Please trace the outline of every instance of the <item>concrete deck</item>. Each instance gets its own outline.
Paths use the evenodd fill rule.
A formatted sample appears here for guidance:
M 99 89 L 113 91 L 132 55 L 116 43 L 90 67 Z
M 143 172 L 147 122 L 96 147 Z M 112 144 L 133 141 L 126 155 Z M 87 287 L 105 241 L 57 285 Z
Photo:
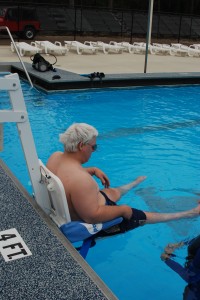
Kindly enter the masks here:
M 103 72 L 106 74 L 110 74 L 143 73 L 144 69 L 145 55 L 139 54 L 131 54 L 127 53 L 119 54 L 110 54 L 106 55 L 99 51 L 98 53 L 93 55 L 89 54 L 85 54 L 79 55 L 75 52 L 70 51 L 64 56 L 56 55 L 57 61 L 55 68 L 60 68 L 69 72 L 80 74 L 86 74 L 94 72 Z M 157 73 L 180 72 L 199 72 L 199 67 L 200 57 L 181 57 L 166 55 L 154 55 L 148 54 L 148 60 L 147 73 Z M 18 62 L 19 60 L 16 53 L 11 52 L 10 46 L 0 45 L 0 62 Z M 22 61 L 26 62 L 31 63 L 30 56 L 24 56 Z M 51 56 L 43 55 L 48 61 L 53 62 L 54 58 L 49 57 Z
M 39 87 L 47 91 L 78 89 L 117 87 L 139 86 L 162 85 L 185 84 L 200 84 L 200 72 L 184 72 L 162 73 L 148 73 L 144 74 L 142 73 L 110 74 L 106 74 L 104 78 L 96 78 L 92 79 L 87 76 L 91 74 L 82 75 L 57 68 L 55 72 L 51 71 L 43 72 L 39 72 L 33 68 L 30 63 L 24 63 L 24 64 L 34 86 Z M 9 67 L 12 73 L 18 73 L 21 78 L 28 79 L 21 63 L 13 62 Z M 55 75 L 60 77 L 55 79 L 54 77 Z M 2 68 L 2 64 L 0 62 L 0 69 Z
M 82 258 L 51 221 L 41 210 L 36 203 L 26 192 L 17 180 L 12 175 L 0 159 L 0 232 L 15 228 L 18 232 L 32 254 L 15 260 L 5 261 L 2 255 L 0 255 L 1 285 L 0 283 L 0 299 L 27 299 L 40 300 L 44 299 L 53 300 L 65 299 L 70 300 L 93 300 L 117 299 L 96 274 Z M 8 249 L 13 253 L 18 252 L 20 247 L 16 246 L 11 250 L 12 239 L 8 239 Z M 2 235 L 0 235 L 0 240 L 2 240 Z
M 124 53 L 122 54 L 108 54 L 106 55 L 99 51 L 97 54 L 85 54 L 79 55 L 74 52 L 70 51 L 65 56 L 57 55 L 57 62 L 54 66 L 57 72 L 50 71 L 46 72 L 38 72 L 32 68 L 32 62 L 29 56 L 21 57 L 24 63 L 31 79 L 34 84 L 48 91 L 57 90 L 96 88 L 134 86 L 172 84 L 199 84 L 200 80 L 199 63 L 200 57 L 181 57 L 166 55 L 148 55 L 147 73 L 144 73 L 144 67 L 145 55 Z M 24 71 L 16 53 L 12 53 L 9 46 L 0 46 L 0 57 L 1 71 L 6 70 L 7 66 L 13 72 L 17 72 L 22 77 L 26 78 Z M 93 80 L 80 75 L 93 73 L 94 72 L 102 72 L 106 75 L 101 81 L 98 77 Z M 54 57 L 42 54 L 46 60 L 51 62 L 55 61 Z M 52 79 L 56 75 L 60 75 L 60 79 Z

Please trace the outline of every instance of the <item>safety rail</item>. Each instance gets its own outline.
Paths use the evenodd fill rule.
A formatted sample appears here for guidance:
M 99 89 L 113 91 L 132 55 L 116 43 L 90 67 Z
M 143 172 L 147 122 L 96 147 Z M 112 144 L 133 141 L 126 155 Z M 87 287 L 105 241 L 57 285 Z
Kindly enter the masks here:
M 7 30 L 9 36 L 11 40 L 11 42 L 12 42 L 16 52 L 21 63 L 25 73 L 30 84 L 33 89 L 33 85 L 29 75 L 23 61 L 22 60 L 21 56 L 18 50 L 15 42 L 8 27 L 4 26 L 0 26 L 0 30 Z
M 41 183 L 41 176 L 39 162 L 36 149 L 26 108 L 23 93 L 21 87 L 20 80 L 18 74 L 9 74 L 0 79 L 0 90 L 4 90 L 8 92 L 12 109 L 8 110 L 0 110 L 0 124 L 2 127 L 1 123 L 10 122 L 15 122 L 17 126 L 19 136 L 22 146 L 31 181 L 33 189 L 34 195 L 35 200 L 44 211 L 47 212 L 49 198 L 46 187 Z M 1 137 L 0 140 L 2 141 L 4 137 Z M 1 133 L 3 132 L 1 129 Z

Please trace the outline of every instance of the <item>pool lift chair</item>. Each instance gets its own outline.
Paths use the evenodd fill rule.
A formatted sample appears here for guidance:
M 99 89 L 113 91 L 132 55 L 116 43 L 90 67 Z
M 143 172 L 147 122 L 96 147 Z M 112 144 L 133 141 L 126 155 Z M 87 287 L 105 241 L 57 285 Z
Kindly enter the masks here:
M 86 258 L 89 248 L 95 245 L 95 240 L 100 232 L 120 223 L 122 222 L 122 217 L 117 218 L 107 222 L 96 224 L 89 224 L 82 221 L 72 221 L 70 215 L 65 192 L 64 187 L 60 179 L 55 175 L 45 166 L 41 160 L 39 160 L 39 163 L 41 175 L 41 183 L 46 185 L 49 196 L 49 207 L 45 209 L 47 209 L 49 216 L 71 243 L 81 242 L 83 244 L 81 246 L 76 248 L 79 252 L 83 258 Z

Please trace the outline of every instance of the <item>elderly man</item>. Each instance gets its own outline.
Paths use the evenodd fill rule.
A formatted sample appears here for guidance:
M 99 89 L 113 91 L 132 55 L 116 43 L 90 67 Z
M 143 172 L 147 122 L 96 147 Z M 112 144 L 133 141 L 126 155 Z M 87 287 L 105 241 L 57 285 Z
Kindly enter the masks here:
M 98 135 L 98 131 L 94 127 L 84 123 L 75 123 L 68 128 L 63 134 L 60 134 L 60 140 L 64 147 L 64 152 L 56 152 L 52 154 L 47 163 L 47 167 L 56 175 L 60 178 L 64 186 L 68 203 L 70 214 L 72 220 L 82 220 L 88 223 L 96 223 L 108 221 L 118 217 L 123 217 L 123 221 L 120 225 L 123 232 L 133 229 L 141 225 L 153 223 L 165 222 L 183 218 L 190 218 L 199 216 L 200 210 L 200 205 L 190 210 L 173 213 L 161 213 L 149 212 L 138 210 L 127 205 L 117 205 L 116 202 L 127 192 L 145 180 L 146 176 L 140 176 L 132 182 L 123 186 L 111 189 L 108 177 L 99 169 L 95 167 L 86 168 L 81 166 L 89 160 L 92 154 L 97 148 L 96 140 Z M 92 176 L 99 178 L 104 186 L 104 189 L 100 190 L 97 183 Z

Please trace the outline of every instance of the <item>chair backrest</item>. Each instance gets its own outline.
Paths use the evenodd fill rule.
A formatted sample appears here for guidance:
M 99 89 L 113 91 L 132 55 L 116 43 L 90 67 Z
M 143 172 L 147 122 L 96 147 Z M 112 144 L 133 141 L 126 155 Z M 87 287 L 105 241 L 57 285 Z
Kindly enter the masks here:
M 71 222 L 71 218 L 70 215 L 66 196 L 65 192 L 64 187 L 60 179 L 55 175 L 43 164 L 41 160 L 39 160 L 41 175 L 42 182 L 46 185 L 48 191 L 50 202 L 49 200 L 49 205 L 48 209 L 49 211 L 49 215 L 53 220 L 59 227 L 64 224 Z

